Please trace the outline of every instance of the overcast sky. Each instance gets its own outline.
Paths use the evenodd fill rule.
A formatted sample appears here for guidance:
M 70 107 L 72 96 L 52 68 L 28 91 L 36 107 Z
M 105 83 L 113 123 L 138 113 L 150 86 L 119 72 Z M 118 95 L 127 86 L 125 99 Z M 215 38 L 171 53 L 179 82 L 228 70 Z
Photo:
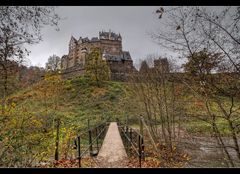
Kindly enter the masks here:
M 158 7 L 150 7 L 152 6 L 144 7 L 125 7 L 127 6 L 119 7 L 109 7 L 96 6 L 98 7 L 89 6 L 79 7 L 68 6 L 64 7 L 58 7 L 57 12 L 64 19 L 60 21 L 59 28 L 60 26 L 60 31 L 55 31 L 54 27 L 45 27 L 42 31 L 43 37 L 43 41 L 36 45 L 27 48 L 32 52 L 28 58 L 31 62 L 31 65 L 35 65 L 45 67 L 45 64 L 50 56 L 54 54 L 61 56 L 68 53 L 68 46 L 71 35 L 73 35 L 78 40 L 80 36 L 85 37 L 98 37 L 99 31 L 113 31 L 122 35 L 122 40 L 123 50 L 129 51 L 135 64 L 139 62 L 138 60 L 143 58 L 150 54 L 166 55 L 166 51 L 162 50 L 156 43 L 155 44 L 147 33 L 153 31 L 157 28 L 159 21 L 156 14 L 154 13 Z

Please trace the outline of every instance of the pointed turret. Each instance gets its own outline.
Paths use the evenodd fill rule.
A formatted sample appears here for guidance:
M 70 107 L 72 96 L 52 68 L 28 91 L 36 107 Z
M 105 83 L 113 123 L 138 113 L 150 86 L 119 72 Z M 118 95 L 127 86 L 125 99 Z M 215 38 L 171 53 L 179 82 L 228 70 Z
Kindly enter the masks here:
M 72 47 L 76 45 L 77 43 L 77 41 L 72 35 L 69 43 L 69 46 Z

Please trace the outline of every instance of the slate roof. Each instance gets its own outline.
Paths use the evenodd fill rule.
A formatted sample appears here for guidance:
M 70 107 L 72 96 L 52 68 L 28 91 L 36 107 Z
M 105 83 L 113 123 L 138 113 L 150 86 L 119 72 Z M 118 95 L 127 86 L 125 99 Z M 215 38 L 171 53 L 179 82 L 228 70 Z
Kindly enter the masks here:
M 104 57 L 107 59 L 105 60 L 116 61 L 121 61 L 128 60 L 132 60 L 129 52 L 127 51 L 123 51 L 123 54 L 119 55 L 104 54 Z
M 123 51 L 123 58 L 126 60 L 131 60 L 131 57 L 129 51 Z
M 84 37 L 86 38 L 82 38 L 82 42 L 84 43 L 85 42 L 89 42 L 90 41 L 88 37 Z
M 99 38 L 97 37 L 92 37 L 90 40 L 88 37 L 82 38 L 81 36 L 77 42 L 77 39 L 72 36 L 71 35 L 70 43 L 76 43 L 74 44 L 89 42 L 96 42 L 100 40 L 101 39 L 109 39 L 109 33 L 110 35 L 110 39 L 113 40 L 111 39 L 116 40 L 121 40 L 121 36 L 120 33 L 118 34 L 115 33 L 110 31 L 108 32 L 107 32 L 101 31 L 103 32 L 99 32 Z
M 109 34 L 110 34 L 110 38 L 114 38 L 112 39 L 117 40 L 120 38 L 121 40 L 121 35 L 120 34 L 116 34 L 116 33 L 110 31 L 108 32 L 101 31 L 103 32 L 99 32 L 99 38 L 104 38 L 108 39 L 109 38 Z
M 90 40 L 93 42 L 95 42 L 99 41 L 98 37 L 94 37 Z

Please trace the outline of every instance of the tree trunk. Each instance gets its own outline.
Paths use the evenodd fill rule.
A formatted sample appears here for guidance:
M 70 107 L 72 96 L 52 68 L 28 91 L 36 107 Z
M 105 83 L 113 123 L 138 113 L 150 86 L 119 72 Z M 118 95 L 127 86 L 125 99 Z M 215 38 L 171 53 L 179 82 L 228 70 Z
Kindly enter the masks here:
M 2 65 L 4 72 L 4 81 L 3 85 L 4 89 L 3 87 L 3 92 L 2 107 L 2 115 L 4 116 L 5 113 L 6 99 L 8 87 L 7 89 L 8 84 L 7 86 L 8 76 L 7 69 L 4 64 Z

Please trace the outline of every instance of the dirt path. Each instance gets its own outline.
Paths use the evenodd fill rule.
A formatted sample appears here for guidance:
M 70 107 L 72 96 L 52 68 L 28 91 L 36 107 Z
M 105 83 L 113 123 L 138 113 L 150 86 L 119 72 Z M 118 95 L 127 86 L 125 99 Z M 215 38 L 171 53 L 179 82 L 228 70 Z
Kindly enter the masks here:
M 107 133 L 102 146 L 97 157 L 98 165 L 98 167 L 105 168 L 125 168 L 127 167 L 128 159 L 122 140 L 119 132 L 118 127 L 116 122 L 111 122 Z

